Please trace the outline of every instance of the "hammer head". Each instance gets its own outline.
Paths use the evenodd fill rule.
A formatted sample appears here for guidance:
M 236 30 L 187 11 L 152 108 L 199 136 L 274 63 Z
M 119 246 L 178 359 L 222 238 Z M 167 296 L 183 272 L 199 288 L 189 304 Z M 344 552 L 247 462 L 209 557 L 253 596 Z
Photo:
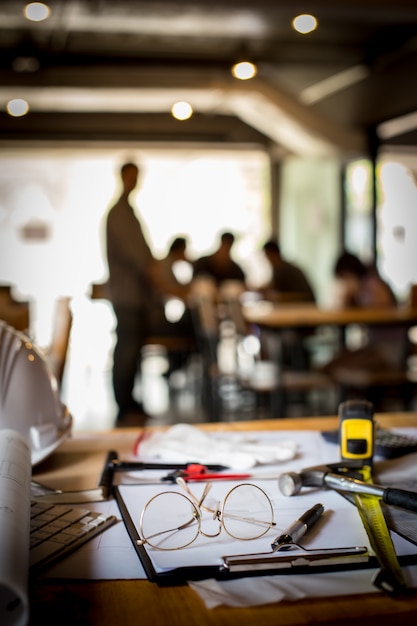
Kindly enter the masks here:
M 330 470 L 322 468 L 309 468 L 311 469 L 304 470 L 299 473 L 289 472 L 281 474 L 278 480 L 278 485 L 282 494 L 286 496 L 292 496 L 298 494 L 303 486 L 320 487 L 324 486 L 324 476 Z
M 298 495 L 302 487 L 316 487 L 321 488 L 326 486 L 325 477 L 330 472 L 344 474 L 346 475 L 349 469 L 360 469 L 361 463 L 355 460 L 353 461 L 346 461 L 325 465 L 314 466 L 309 468 L 303 469 L 300 473 L 290 472 L 281 474 L 278 480 L 278 485 L 280 490 L 283 495 L 288 496 Z M 350 477 L 357 477 L 361 478 L 360 474 L 355 475 L 349 472 Z

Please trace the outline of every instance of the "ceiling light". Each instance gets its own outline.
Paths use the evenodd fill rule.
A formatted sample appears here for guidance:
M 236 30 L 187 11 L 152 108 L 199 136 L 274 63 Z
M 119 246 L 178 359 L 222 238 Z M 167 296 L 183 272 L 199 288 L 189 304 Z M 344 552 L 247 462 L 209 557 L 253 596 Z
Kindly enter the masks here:
M 292 24 L 293 28 L 298 32 L 302 34 L 306 34 L 311 32 L 315 30 L 318 26 L 318 22 L 316 18 L 312 15 L 308 14 L 302 14 L 297 16 L 293 19 Z
M 24 13 L 25 17 L 31 21 L 42 21 L 48 18 L 50 13 L 50 8 L 46 4 L 39 2 L 33 2 L 26 5 L 24 9 Z
M 172 116 L 176 119 L 180 120 L 184 120 L 188 119 L 192 116 L 193 112 L 191 105 L 187 102 L 183 101 L 179 101 L 174 104 L 171 109 Z
M 8 114 L 14 117 L 19 117 L 23 116 L 27 114 L 29 110 L 29 106 L 26 100 L 20 99 L 11 99 L 7 104 L 7 110 Z
M 256 75 L 257 71 L 256 66 L 252 63 L 248 61 L 243 61 L 235 64 L 232 68 L 232 73 L 234 77 L 243 80 L 247 80 L 252 78 Z

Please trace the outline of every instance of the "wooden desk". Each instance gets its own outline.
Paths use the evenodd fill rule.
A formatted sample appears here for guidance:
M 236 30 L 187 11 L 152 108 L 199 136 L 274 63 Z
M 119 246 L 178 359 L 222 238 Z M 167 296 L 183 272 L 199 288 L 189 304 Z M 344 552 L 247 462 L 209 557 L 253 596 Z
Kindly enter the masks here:
M 346 626 L 356 622 L 368 626 L 390 624 L 395 620 L 403 626 L 415 626 L 417 611 L 417 594 L 401 599 L 393 599 L 379 593 L 362 595 L 358 597 L 341 597 L 305 600 L 247 608 L 218 607 L 208 611 L 198 596 L 187 586 L 162 588 L 145 580 L 87 581 L 35 581 L 31 586 L 31 625 L 118 626 L 237 626 L 295 626 L 316 624 Z M 139 431 L 131 429 L 86 434 L 78 433 L 34 471 L 34 478 L 56 487 L 77 489 L 95 486 L 109 448 L 115 448 L 122 457 L 130 453 Z M 337 417 L 312 418 L 205 424 L 200 427 L 208 430 L 235 431 L 258 430 L 326 430 L 338 427 Z M 398 413 L 394 414 L 377 414 L 376 419 L 382 427 L 399 426 L 417 427 L 417 413 Z
M 268 306 L 265 302 L 244 308 L 244 315 L 247 321 L 266 328 L 275 329 L 305 327 L 315 327 L 326 325 L 345 327 L 350 324 L 361 324 L 375 326 L 384 325 L 400 325 L 411 326 L 417 323 L 417 310 L 407 306 L 387 309 L 375 308 L 355 308 L 333 309 L 320 308 L 309 304 L 290 305 L 286 304 Z

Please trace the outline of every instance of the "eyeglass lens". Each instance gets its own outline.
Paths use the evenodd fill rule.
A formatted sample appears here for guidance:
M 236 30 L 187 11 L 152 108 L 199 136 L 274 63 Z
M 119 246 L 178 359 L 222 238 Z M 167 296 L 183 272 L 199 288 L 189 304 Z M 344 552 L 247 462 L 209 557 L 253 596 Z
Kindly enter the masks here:
M 263 490 L 252 484 L 243 484 L 235 487 L 228 493 L 224 501 L 222 513 L 223 526 L 227 533 L 236 539 L 245 540 L 255 539 L 265 534 L 271 528 L 273 521 L 273 511 L 271 503 L 268 497 Z
M 200 522 L 200 513 L 196 506 L 183 494 L 176 492 L 164 492 L 157 495 L 148 502 L 142 514 L 140 522 L 140 528 L 143 539 L 152 547 L 164 550 L 173 550 L 185 547 L 194 541 L 199 534 Z

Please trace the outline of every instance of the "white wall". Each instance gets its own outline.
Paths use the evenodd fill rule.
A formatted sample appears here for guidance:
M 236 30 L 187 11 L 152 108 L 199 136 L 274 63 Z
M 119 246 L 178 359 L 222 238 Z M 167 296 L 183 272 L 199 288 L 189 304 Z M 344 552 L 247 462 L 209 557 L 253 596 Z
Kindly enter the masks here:
M 197 256 L 213 249 L 216 245 L 219 231 L 230 228 L 237 236 L 234 254 L 248 272 L 249 279 L 255 283 L 262 280 L 262 267 L 257 250 L 270 232 L 269 157 L 261 150 L 163 150 L 159 149 L 135 150 L 122 148 L 113 150 L 81 149 L 34 148 L 29 150 L 0 152 L 0 283 L 15 284 L 17 296 L 32 300 L 32 335 L 42 344 L 46 343 L 54 299 L 61 295 L 74 296 L 87 293 L 90 283 L 105 280 L 107 273 L 104 245 L 104 225 L 107 212 L 120 193 L 118 182 L 120 165 L 126 160 L 135 160 L 143 169 L 141 186 L 131 199 L 139 214 L 154 254 L 161 257 L 174 235 L 185 233 L 189 235 L 191 254 Z M 22 229 L 29 226 L 43 226 L 48 230 L 45 238 L 27 239 Z

